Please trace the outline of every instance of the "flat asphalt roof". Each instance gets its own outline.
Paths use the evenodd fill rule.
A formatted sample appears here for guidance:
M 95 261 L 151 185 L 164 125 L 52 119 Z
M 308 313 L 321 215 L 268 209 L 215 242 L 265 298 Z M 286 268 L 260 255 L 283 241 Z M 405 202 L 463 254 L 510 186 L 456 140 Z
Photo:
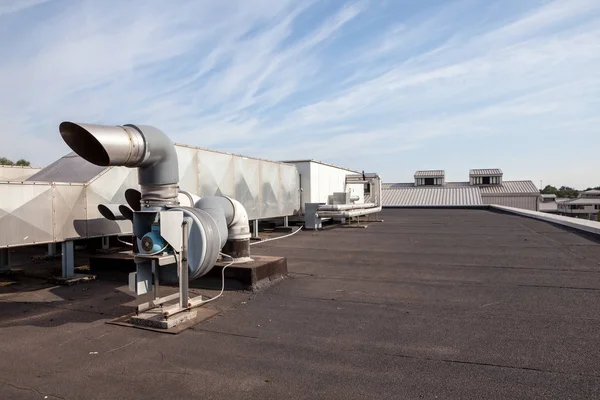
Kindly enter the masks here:
M 4 399 L 54 398 L 75 399 L 195 399 L 416 399 L 599 398 L 600 392 L 600 243 L 593 239 L 540 221 L 485 210 L 400 209 L 382 211 L 383 223 L 371 223 L 367 229 L 340 228 L 317 232 L 305 231 L 288 238 L 252 247 L 254 254 L 287 256 L 290 277 L 261 293 L 228 292 L 214 304 L 223 313 L 176 336 L 106 324 L 109 320 L 131 311 L 134 301 L 122 283 L 104 280 L 68 287 L 34 287 L 0 295 L 0 397 Z

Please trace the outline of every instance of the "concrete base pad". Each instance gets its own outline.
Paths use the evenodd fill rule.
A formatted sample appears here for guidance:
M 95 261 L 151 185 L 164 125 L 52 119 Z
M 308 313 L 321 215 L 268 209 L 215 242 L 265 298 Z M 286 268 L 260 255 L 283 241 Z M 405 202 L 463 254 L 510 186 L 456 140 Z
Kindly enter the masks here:
M 56 277 L 50 278 L 50 282 L 61 285 L 66 285 L 68 286 L 80 283 L 92 281 L 96 279 L 96 275 L 82 274 L 75 274 L 74 276 L 65 278 L 61 277 Z
M 253 261 L 246 263 L 234 264 L 229 266 L 225 271 L 225 279 L 234 279 L 242 283 L 243 289 L 256 292 L 284 278 L 288 274 L 287 265 L 287 259 L 283 257 L 263 256 L 259 256 L 251 255 Z M 207 276 L 217 277 L 221 276 L 223 267 L 227 265 L 227 262 L 221 262 L 216 264 Z
M 164 317 L 161 308 L 146 311 L 130 318 L 130 324 L 145 326 L 162 329 L 170 329 L 187 321 L 192 320 L 197 316 L 196 310 L 188 310 L 174 315 L 167 318 Z
M 239 285 L 226 285 L 232 289 L 240 289 L 244 290 L 257 291 L 281 279 L 287 275 L 287 262 L 286 258 L 254 255 L 251 254 L 252 261 L 245 263 L 236 263 L 228 267 L 225 271 L 225 278 L 231 280 L 239 281 Z M 126 252 L 107 255 L 96 256 L 90 259 L 90 263 L 91 271 L 102 279 L 109 278 L 126 280 L 129 272 L 135 271 L 135 264 L 131 253 Z M 223 265 L 224 266 L 230 263 L 226 261 L 217 264 L 205 277 L 190 282 L 190 288 L 203 288 L 208 280 L 218 281 L 219 289 Z
M 173 322 L 169 327 L 169 323 L 163 324 L 159 322 L 155 323 L 150 319 L 154 316 L 148 315 L 151 318 L 145 318 L 144 321 L 140 321 L 142 315 L 151 313 L 152 309 L 138 315 L 134 314 L 129 314 L 107 322 L 108 324 L 140 329 L 148 330 L 161 333 L 172 334 L 178 334 L 218 314 L 219 310 L 204 306 L 196 308 L 190 311 L 178 314 L 180 319 L 176 321 L 173 319 L 178 315 L 168 318 Z M 194 316 L 190 316 L 193 312 Z M 155 315 L 154 318 L 159 319 Z

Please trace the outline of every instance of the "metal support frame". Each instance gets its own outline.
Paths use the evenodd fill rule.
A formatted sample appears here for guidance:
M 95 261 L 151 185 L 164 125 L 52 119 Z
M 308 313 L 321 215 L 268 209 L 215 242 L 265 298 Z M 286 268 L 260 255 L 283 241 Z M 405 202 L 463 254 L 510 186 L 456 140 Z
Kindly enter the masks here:
M 289 218 L 288 216 L 284 216 L 283 219 L 283 226 L 285 227 L 289 227 Z
M 259 239 L 259 220 L 257 219 L 252 221 L 252 239 Z
M 0 272 L 9 272 L 11 268 L 10 253 L 10 248 L 3 248 L 1 249 L 0 250 Z
M 202 304 L 202 295 L 191 298 L 189 292 L 188 246 L 188 236 L 187 221 L 182 222 L 182 249 L 180 253 L 167 257 L 158 255 L 154 256 L 140 257 L 151 259 L 152 264 L 153 282 L 153 287 L 154 300 L 137 305 L 137 314 L 157 307 L 161 307 L 161 312 L 165 319 L 169 317 L 180 313 Z M 177 264 L 179 279 L 179 291 L 170 295 L 162 297 L 159 296 L 159 276 L 158 269 L 162 265 L 166 265 L 165 258 L 174 258 Z M 164 306 L 165 303 L 178 299 L 176 304 Z
M 102 242 L 102 249 L 104 250 L 108 250 L 110 247 L 110 237 L 106 236 L 102 236 L 101 238 Z
M 48 244 L 48 256 L 56 256 L 57 254 L 57 246 L 55 242 Z
M 75 276 L 74 263 L 74 245 L 73 241 L 67 241 L 62 243 L 62 278 L 69 278 Z

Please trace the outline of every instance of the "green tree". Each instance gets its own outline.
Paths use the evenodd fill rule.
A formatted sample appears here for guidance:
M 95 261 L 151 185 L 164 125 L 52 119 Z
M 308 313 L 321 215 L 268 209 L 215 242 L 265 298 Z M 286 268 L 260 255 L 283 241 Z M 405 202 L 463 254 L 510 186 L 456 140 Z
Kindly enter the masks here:
M 11 166 L 15 164 L 10 160 L 5 157 L 0 157 L 0 165 L 6 165 Z
M 573 188 L 566 186 L 561 186 L 558 190 L 557 196 L 559 197 L 568 198 L 575 198 L 579 196 L 579 191 Z
M 23 166 L 28 167 L 30 166 L 30 162 L 24 159 L 20 159 L 14 164 L 18 166 Z
M 555 196 L 558 192 L 558 190 L 556 187 L 549 185 L 548 185 L 540 192 L 543 194 L 555 194 Z

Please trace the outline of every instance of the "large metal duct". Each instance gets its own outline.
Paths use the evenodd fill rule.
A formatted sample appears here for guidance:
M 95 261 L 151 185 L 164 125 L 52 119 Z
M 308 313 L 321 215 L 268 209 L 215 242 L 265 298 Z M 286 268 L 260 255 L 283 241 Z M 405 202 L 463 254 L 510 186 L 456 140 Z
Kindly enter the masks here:
M 248 215 L 243 205 L 236 200 L 225 196 L 212 196 L 203 198 L 195 202 L 196 208 L 206 211 L 214 218 L 218 225 L 221 238 L 222 247 L 225 253 L 231 256 L 235 262 L 245 262 L 250 260 L 250 239 L 251 235 L 249 225 Z
M 164 133 L 154 127 L 139 125 L 109 126 L 63 122 L 60 126 L 60 133 L 67 144 L 81 157 L 94 164 L 102 166 L 124 166 L 137 169 L 141 193 L 134 189 L 126 190 L 125 197 L 129 206 L 103 205 L 99 208 L 104 216 L 110 219 L 123 219 L 133 217 L 133 229 L 137 246 L 135 282 L 136 294 L 146 294 L 152 284 L 153 267 L 149 257 L 156 257 L 173 252 L 164 236 L 162 221 L 164 217 L 166 230 L 173 229 L 165 212 L 176 211 L 182 213 L 187 226 L 187 242 L 188 254 L 186 258 L 190 279 L 195 279 L 207 273 L 216 264 L 220 251 L 228 244 L 230 249 L 229 255 L 239 262 L 248 261 L 250 232 L 246 210 L 240 203 L 227 197 L 216 196 L 201 199 L 178 188 L 179 173 L 177 155 L 172 142 Z M 177 282 L 177 264 L 161 265 L 158 274 L 163 282 Z
M 109 126 L 68 122 L 62 122 L 59 127 L 61 135 L 68 146 L 80 156 L 91 163 L 101 166 L 122 166 L 138 168 L 138 178 L 141 189 L 141 197 L 142 209 L 160 207 L 171 205 L 177 205 L 179 176 L 177 155 L 172 142 L 163 132 L 151 126 L 137 125 Z

